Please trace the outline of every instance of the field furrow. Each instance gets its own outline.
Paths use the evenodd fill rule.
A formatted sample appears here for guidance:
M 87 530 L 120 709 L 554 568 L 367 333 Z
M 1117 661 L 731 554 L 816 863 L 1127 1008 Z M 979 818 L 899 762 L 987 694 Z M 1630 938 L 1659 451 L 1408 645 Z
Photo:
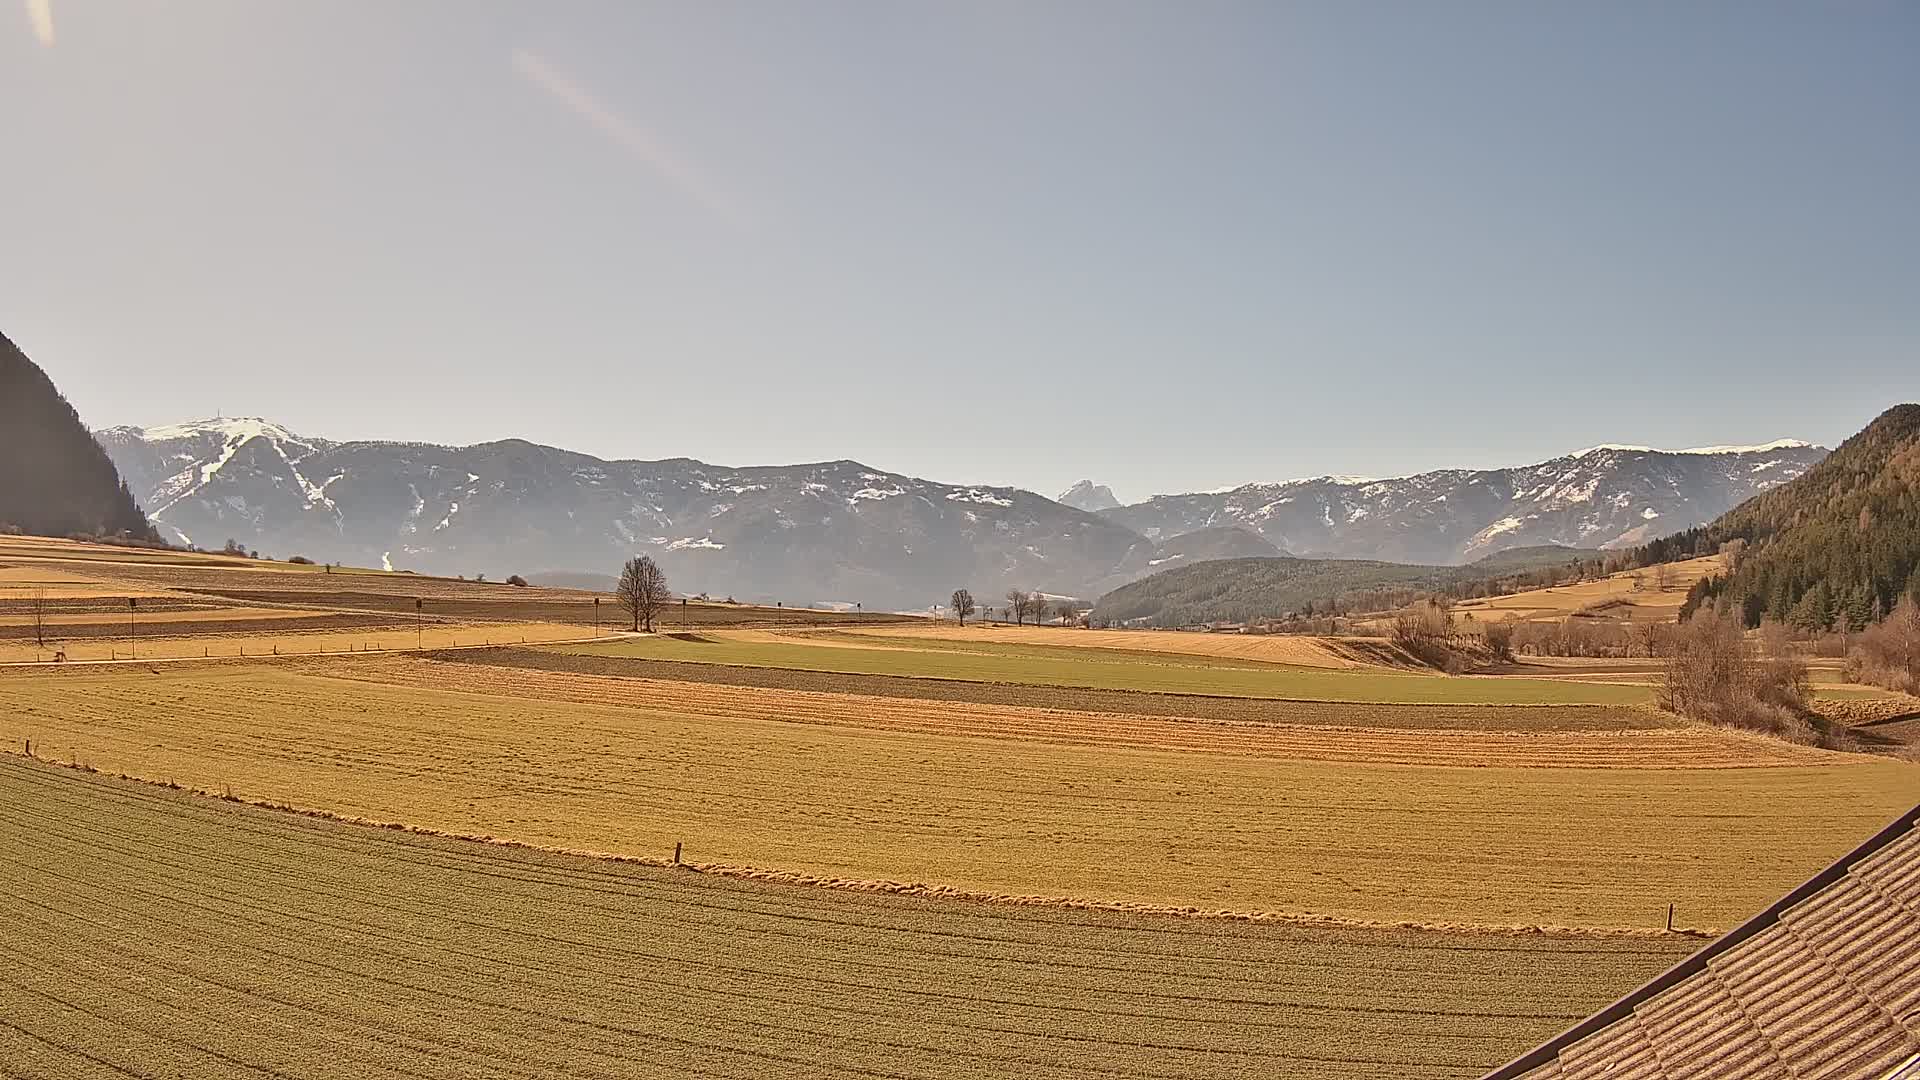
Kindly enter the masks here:
M 1638 980 L 1692 946 L 1684 939 L 1349 930 L 995 906 L 774 885 L 336 824 L 71 772 L 0 756 L 0 856 L 21 870 L 0 888 L 0 1049 L 15 1075 L 491 1077 L 766 1076 L 957 1078 L 1465 1077 L 1597 1003 L 1607 985 Z

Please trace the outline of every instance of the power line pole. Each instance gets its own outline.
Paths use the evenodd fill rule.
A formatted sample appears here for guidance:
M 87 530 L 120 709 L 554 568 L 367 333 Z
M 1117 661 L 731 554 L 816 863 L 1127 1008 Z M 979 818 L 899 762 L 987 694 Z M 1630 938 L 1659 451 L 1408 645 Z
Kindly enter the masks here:
M 417 648 L 424 650 L 423 640 L 424 636 L 422 607 L 424 601 L 419 597 L 415 597 L 416 614 Z
M 135 612 L 137 605 L 136 598 L 129 596 L 128 600 L 129 608 L 129 635 L 130 657 L 135 656 Z

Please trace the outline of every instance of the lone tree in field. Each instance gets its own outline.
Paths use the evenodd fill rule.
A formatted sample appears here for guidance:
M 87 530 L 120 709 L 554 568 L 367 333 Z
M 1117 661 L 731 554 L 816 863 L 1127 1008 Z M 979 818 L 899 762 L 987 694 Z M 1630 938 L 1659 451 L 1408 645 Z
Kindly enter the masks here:
M 1016 619 L 1016 625 L 1020 625 L 1030 608 L 1030 600 L 1025 592 L 1018 589 L 1013 589 L 1006 592 L 1005 597 L 1009 603 L 1008 611 Z
M 638 556 L 625 563 L 615 591 L 617 601 L 630 616 L 632 630 L 637 631 L 643 628 L 652 633 L 654 617 L 671 599 L 665 575 L 650 556 Z
M 966 619 L 974 614 L 977 609 L 975 601 L 969 590 L 963 588 L 954 591 L 951 597 L 951 607 L 960 624 L 964 626 Z

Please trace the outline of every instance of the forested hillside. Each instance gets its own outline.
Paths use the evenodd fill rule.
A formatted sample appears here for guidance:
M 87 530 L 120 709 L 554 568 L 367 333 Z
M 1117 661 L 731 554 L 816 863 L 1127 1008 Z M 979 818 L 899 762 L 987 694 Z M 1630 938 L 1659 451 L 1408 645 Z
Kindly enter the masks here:
M 110 459 L 45 373 L 0 333 L 0 527 L 36 534 L 59 536 L 80 533 L 150 538 L 152 529 Z
M 1589 553 L 1553 545 L 1505 551 L 1468 566 L 1439 566 L 1359 560 L 1280 557 L 1221 559 L 1165 571 L 1114 590 L 1101 598 L 1090 616 L 1095 624 L 1145 623 L 1162 627 L 1214 622 L 1249 622 L 1340 605 L 1353 598 L 1389 590 L 1441 591 L 1472 581 L 1499 577 L 1546 566 L 1564 566 Z
M 1647 547 L 1651 561 L 1734 544 L 1738 552 L 1731 573 L 1697 583 L 1684 613 L 1710 603 L 1718 609 L 1738 613 L 1749 627 L 1769 618 L 1812 631 L 1839 626 L 1857 630 L 1891 610 L 1902 594 L 1920 596 L 1920 405 L 1906 404 L 1890 409 L 1799 478 L 1749 500 L 1706 527 L 1679 534 Z

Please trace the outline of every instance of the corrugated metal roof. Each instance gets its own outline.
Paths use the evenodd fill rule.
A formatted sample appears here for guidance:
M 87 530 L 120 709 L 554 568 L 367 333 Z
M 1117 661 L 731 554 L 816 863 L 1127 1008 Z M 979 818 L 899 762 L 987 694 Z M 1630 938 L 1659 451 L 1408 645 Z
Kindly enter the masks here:
M 1559 1037 L 1489 1074 L 1484 1080 L 1797 1080 L 1920 1080 L 1920 806 L 1747 922 Z

